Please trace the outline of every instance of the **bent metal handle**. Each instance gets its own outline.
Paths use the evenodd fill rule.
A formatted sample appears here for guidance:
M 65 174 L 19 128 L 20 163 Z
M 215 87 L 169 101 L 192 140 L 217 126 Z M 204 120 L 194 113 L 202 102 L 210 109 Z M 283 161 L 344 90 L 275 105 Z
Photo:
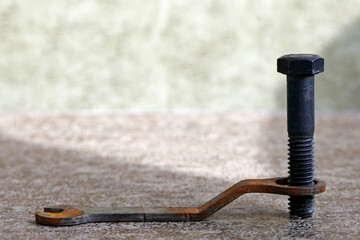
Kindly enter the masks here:
M 205 219 L 231 202 L 242 195 L 248 193 L 268 193 L 293 196 L 310 196 L 321 193 L 325 191 L 326 185 L 324 181 L 316 179 L 314 181 L 314 185 L 310 186 L 287 186 L 288 178 L 272 178 L 270 179 L 256 179 L 242 180 L 209 201 L 199 207 L 151 207 L 147 208 L 139 207 L 104 208 L 100 207 L 84 207 L 62 206 L 46 207 L 43 212 L 37 212 L 35 215 L 37 223 L 45 225 L 64 226 L 95 222 L 158 222 L 181 221 L 200 221 Z

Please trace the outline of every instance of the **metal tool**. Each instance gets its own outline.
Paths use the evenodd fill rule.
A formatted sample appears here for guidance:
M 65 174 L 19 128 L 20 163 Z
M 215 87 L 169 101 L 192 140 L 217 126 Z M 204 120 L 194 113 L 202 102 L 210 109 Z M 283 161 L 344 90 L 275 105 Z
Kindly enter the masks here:
M 203 220 L 222 208 L 240 196 L 246 193 L 269 193 L 294 196 L 310 196 L 321 193 L 325 191 L 325 182 L 317 179 L 314 180 L 314 185 L 310 186 L 289 186 L 286 178 L 273 178 L 267 179 L 242 180 L 225 191 L 199 207 L 151 207 L 147 208 L 139 207 L 105 208 L 97 207 L 54 206 L 45 208 L 43 212 L 36 212 L 36 223 L 47 225 L 62 226 L 75 225 L 84 223 L 97 222 L 160 222 L 183 221 L 199 221 Z
M 317 55 L 307 54 L 291 54 L 280 57 L 277 62 L 278 66 L 278 72 L 282 73 L 287 75 L 287 116 L 289 156 L 288 160 L 289 168 L 289 184 L 293 186 L 310 186 L 314 184 L 313 138 L 314 132 L 314 75 L 324 71 L 324 59 Z M 296 217 L 305 218 L 311 217 L 314 211 L 313 204 L 314 200 L 314 196 L 289 196 L 289 208 L 291 217 L 296 218 Z
M 242 180 L 220 194 L 199 207 L 131 207 L 107 208 L 99 207 L 61 206 L 46 207 L 43 212 L 36 212 L 35 217 L 38 224 L 57 226 L 66 226 L 94 222 L 160 222 L 183 221 L 200 221 L 205 219 L 245 193 L 270 193 L 290 196 L 290 216 L 309 217 L 313 214 L 313 196 L 325 191 L 326 185 L 324 181 L 313 178 L 313 172 L 312 139 L 314 127 L 314 118 L 313 75 L 323 70 L 323 59 L 315 55 L 286 55 L 278 59 L 278 71 L 288 75 L 288 110 L 289 154 L 289 178 L 256 179 Z

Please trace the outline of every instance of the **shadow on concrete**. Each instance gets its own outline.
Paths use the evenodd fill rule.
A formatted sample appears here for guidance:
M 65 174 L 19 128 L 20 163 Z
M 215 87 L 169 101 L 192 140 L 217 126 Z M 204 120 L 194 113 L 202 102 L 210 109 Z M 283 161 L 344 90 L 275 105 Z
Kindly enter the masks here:
M 57 228 L 38 225 L 34 224 L 34 213 L 46 206 L 59 204 L 91 206 L 195 206 L 204 202 L 210 194 L 214 196 L 219 193 L 218 189 L 226 189 L 234 183 L 210 177 L 199 177 L 154 167 L 128 163 L 116 158 L 101 156 L 95 153 L 69 149 L 43 144 L 37 144 L 12 138 L 6 135 L 0 135 L 0 166 L 2 170 L 0 174 L 1 190 L 1 222 L 0 227 L 3 237 L 16 238 L 23 236 L 38 238 L 57 238 L 60 233 L 62 237 L 76 239 L 81 236 L 100 238 L 106 236 L 136 236 L 140 237 L 144 234 L 154 234 L 154 230 L 163 237 L 177 237 L 181 238 L 198 235 L 198 231 L 202 231 L 201 236 L 220 238 L 226 236 L 223 231 L 228 231 L 235 222 L 244 228 L 253 223 L 265 218 L 271 221 L 276 221 L 285 222 L 289 221 L 287 211 L 283 209 L 275 209 L 264 199 L 265 195 L 243 198 L 241 202 L 237 201 L 235 208 L 233 203 L 215 214 L 204 222 L 186 223 L 124 223 L 110 223 L 90 224 Z M 245 229 L 227 232 L 232 236 L 240 237 Z M 251 199 L 260 198 L 262 204 L 258 204 Z

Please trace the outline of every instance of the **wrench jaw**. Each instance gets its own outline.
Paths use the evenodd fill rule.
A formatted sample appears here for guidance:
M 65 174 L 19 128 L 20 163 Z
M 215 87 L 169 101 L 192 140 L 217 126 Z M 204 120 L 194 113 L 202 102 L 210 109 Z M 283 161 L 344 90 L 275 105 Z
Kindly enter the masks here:
M 88 222 L 86 220 L 86 216 L 83 211 L 71 206 L 56 206 L 54 207 L 48 207 L 44 208 L 44 212 L 36 212 L 35 214 L 35 218 L 37 223 L 42 225 L 63 226 L 68 226 L 75 225 Z
M 201 221 L 205 219 L 228 204 L 242 195 L 248 193 L 267 193 L 294 196 L 312 196 L 324 192 L 326 187 L 325 182 L 316 178 L 313 186 L 289 186 L 287 178 L 272 178 L 270 179 L 256 179 L 242 180 L 207 202 L 201 206 L 197 207 L 116 207 L 80 207 L 62 205 L 44 208 L 44 212 L 37 212 L 35 216 L 37 224 L 56 226 L 68 226 L 96 222 L 171 222 L 180 221 L 184 222 L 193 221 Z

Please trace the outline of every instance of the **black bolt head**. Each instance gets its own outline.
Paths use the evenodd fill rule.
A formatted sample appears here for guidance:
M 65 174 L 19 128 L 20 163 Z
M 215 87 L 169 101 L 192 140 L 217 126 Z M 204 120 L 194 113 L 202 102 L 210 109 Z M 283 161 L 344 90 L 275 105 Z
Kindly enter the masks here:
M 277 59 L 277 71 L 284 74 L 289 75 L 314 75 L 316 74 L 324 71 L 324 59 L 317 55 L 311 54 L 289 54 L 281 57 Z

